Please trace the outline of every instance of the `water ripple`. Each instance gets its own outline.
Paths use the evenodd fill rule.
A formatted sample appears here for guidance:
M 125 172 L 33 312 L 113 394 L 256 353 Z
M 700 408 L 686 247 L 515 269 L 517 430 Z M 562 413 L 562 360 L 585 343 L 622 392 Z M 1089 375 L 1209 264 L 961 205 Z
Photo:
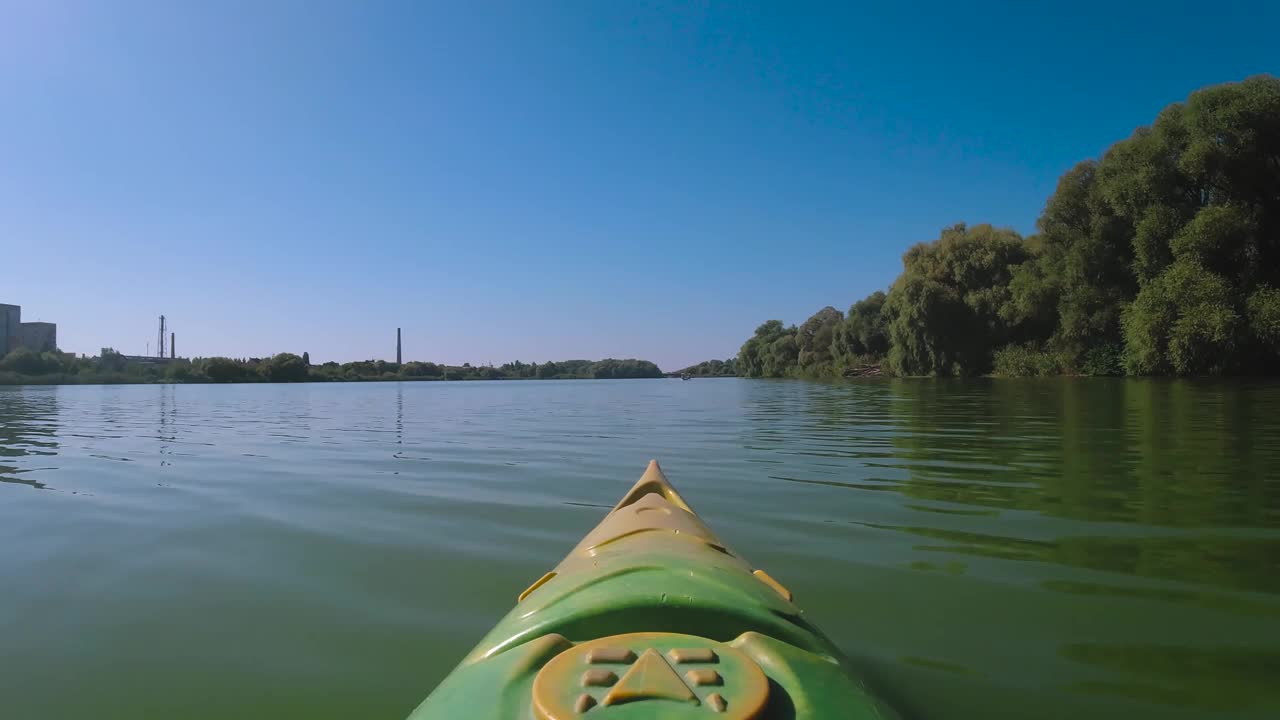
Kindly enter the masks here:
M 0 661 L 14 717 L 279 717 L 343 717 L 342 707 L 308 701 L 341 686 L 364 717 L 402 717 L 510 606 L 515 594 L 559 560 L 621 495 L 650 457 L 658 457 L 691 503 L 728 543 L 790 587 L 807 613 L 909 717 L 1270 718 L 1280 713 L 1275 650 L 1280 624 L 1280 384 L 1261 382 L 1062 380 L 1046 381 L 875 381 L 840 384 L 738 380 L 0 388 Z M 220 703 L 204 712 L 194 689 L 217 685 Z M 64 693 L 64 677 L 74 677 L 92 692 Z

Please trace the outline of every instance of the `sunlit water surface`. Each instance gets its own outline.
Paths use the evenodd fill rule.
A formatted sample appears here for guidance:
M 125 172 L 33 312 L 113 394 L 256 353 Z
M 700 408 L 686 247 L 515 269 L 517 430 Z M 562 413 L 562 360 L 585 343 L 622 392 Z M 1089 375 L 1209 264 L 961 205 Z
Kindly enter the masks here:
M 810 619 L 846 650 L 870 684 L 909 718 L 1280 718 L 1280 385 L 1270 383 L 1056 379 L 1040 381 L 885 381 L 845 384 L 725 380 L 0 388 L 0 714 L 20 719 L 403 718 L 512 604 L 517 593 L 560 559 L 656 456 L 686 497 L 729 544 L 791 588 Z

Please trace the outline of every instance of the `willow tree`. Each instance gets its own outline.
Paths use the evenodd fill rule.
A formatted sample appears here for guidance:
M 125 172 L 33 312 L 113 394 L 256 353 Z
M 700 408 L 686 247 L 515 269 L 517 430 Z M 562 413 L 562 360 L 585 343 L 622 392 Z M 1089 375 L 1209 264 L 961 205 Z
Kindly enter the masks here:
M 833 340 L 844 319 L 843 313 L 830 306 L 825 306 L 799 326 L 796 333 L 797 359 L 798 370 L 805 375 L 827 375 L 835 373 L 837 369 L 833 357 Z
M 881 291 L 876 291 L 864 299 L 853 304 L 833 337 L 832 353 L 836 363 L 846 367 L 869 360 L 881 359 L 888 353 L 889 345 L 887 319 L 883 311 L 887 295 Z
M 799 349 L 796 339 L 797 329 L 793 326 L 787 327 L 779 320 L 770 320 L 758 326 L 753 336 L 744 343 L 739 352 L 737 364 L 740 373 L 749 377 L 783 377 L 793 372 L 798 361 Z
M 1016 323 L 1009 323 L 1005 309 L 1011 300 L 1010 281 L 1015 271 L 1032 256 L 1030 248 L 1020 235 L 1011 229 L 1000 229 L 987 225 L 968 226 L 959 224 L 944 230 L 937 242 L 916 244 L 903 256 L 904 271 L 889 292 L 885 302 L 889 343 L 888 363 L 891 371 L 903 375 L 969 375 L 989 372 L 993 350 L 1018 338 Z

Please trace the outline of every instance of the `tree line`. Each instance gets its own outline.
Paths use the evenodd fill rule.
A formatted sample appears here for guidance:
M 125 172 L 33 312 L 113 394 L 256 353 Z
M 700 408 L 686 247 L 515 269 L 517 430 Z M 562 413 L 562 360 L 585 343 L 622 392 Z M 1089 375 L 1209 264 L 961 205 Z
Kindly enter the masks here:
M 1280 78 L 1264 75 L 1200 90 L 1161 111 L 1154 121 L 1108 149 L 1101 158 L 1082 161 L 1063 175 L 1028 238 L 1008 228 L 960 224 L 944 229 L 937 240 L 912 246 L 903 256 L 903 271 L 890 288 L 854 303 L 846 314 L 827 306 L 796 328 L 773 319 L 759 326 L 737 354 L 737 373 L 751 377 L 841 376 L 873 363 L 896 375 L 1134 375 L 1271 374 L 1280 371 Z
M 160 362 L 128 358 L 110 348 L 104 348 L 98 357 L 89 358 L 58 352 L 37 353 L 27 348 L 18 348 L 0 360 L 0 384 L 73 383 L 85 384 L 171 382 L 190 383 L 312 382 L 423 380 L 578 379 L 620 379 L 665 377 L 659 367 L 650 361 L 633 359 L 571 360 L 541 363 L 512 362 L 497 366 L 448 365 L 415 361 L 398 364 L 381 360 L 368 360 L 344 363 L 330 362 L 312 365 L 308 354 L 281 353 L 267 358 L 236 359 L 223 357 L 176 359 Z
M 724 360 L 714 359 L 705 361 L 668 374 L 672 377 L 732 377 L 737 375 L 735 359 L 730 358 Z

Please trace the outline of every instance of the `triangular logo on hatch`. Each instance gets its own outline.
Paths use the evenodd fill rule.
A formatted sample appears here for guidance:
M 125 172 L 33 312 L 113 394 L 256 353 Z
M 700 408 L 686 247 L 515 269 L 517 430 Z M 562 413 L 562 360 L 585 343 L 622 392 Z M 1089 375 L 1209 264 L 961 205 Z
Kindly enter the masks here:
M 601 704 L 607 706 L 642 700 L 659 699 L 671 700 L 696 705 L 700 704 L 697 697 L 659 653 L 650 647 L 642 653 L 639 658 L 610 690 Z

